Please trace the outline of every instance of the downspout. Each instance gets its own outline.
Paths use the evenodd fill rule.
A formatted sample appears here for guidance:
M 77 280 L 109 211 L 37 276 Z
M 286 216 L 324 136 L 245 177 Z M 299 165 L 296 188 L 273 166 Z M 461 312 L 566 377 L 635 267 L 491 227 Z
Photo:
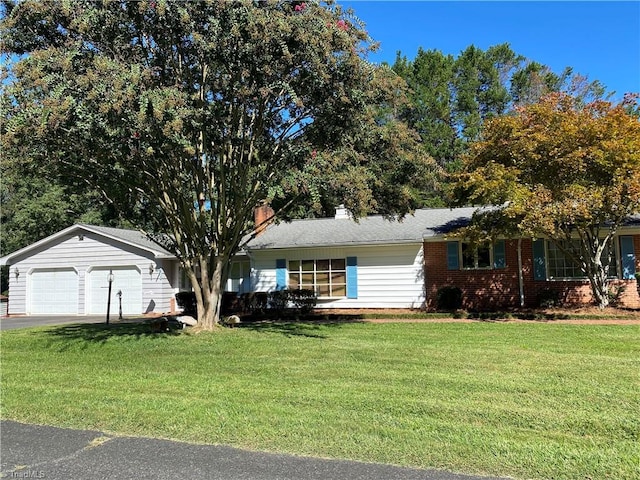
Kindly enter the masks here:
M 524 307 L 525 303 L 524 288 L 524 283 L 522 261 L 522 240 L 520 237 L 518 240 L 517 252 L 518 256 L 518 273 L 519 289 L 520 303 L 520 307 Z

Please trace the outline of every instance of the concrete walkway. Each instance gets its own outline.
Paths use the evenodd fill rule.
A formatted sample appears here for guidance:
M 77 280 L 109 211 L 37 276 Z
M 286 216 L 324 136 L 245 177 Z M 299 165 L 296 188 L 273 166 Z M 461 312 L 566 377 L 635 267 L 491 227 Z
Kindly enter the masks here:
M 36 478 L 49 480 L 90 479 L 150 479 L 154 480 L 197 479 L 224 480 L 395 480 L 489 480 L 491 477 L 477 477 L 432 470 L 422 470 L 350 461 L 334 460 L 247 451 L 224 446 L 191 444 L 157 439 L 113 436 L 97 431 L 83 431 L 25 424 L 6 420 L 0 422 L 0 478 Z

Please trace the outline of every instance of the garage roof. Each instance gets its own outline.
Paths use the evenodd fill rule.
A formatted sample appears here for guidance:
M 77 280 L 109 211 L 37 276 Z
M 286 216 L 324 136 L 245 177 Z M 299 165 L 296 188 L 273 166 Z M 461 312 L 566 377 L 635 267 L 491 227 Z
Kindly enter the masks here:
M 80 224 L 76 224 L 21 249 L 0 258 L 0 266 L 11 265 L 16 258 L 26 255 L 46 244 L 71 235 L 76 235 L 85 232 L 92 233 L 124 243 L 147 251 L 151 253 L 157 258 L 175 258 L 175 255 L 163 248 L 151 240 L 144 234 L 140 231 Z

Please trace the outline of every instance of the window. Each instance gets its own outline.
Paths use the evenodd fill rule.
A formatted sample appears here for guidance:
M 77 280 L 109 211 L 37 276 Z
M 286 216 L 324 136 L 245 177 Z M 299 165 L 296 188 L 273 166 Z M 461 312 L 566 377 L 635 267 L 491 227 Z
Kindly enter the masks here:
M 343 259 L 292 260 L 288 262 L 288 285 L 290 289 L 309 289 L 314 291 L 320 297 L 343 297 L 347 296 L 346 277 L 346 261 Z
M 567 255 L 553 242 L 547 242 L 547 258 L 549 278 L 563 279 L 586 278 L 579 265 L 575 262 Z M 612 244 L 610 243 L 608 247 L 602 254 L 602 261 L 605 265 L 609 258 L 609 254 L 612 253 L 611 257 L 612 261 L 608 270 L 609 277 L 617 277 L 617 265 L 615 251 L 611 253 Z M 573 240 L 570 247 L 574 249 L 579 249 L 579 240 Z M 569 246 L 566 241 L 561 244 Z
M 181 291 L 191 291 L 192 289 L 191 283 L 186 274 L 186 272 L 181 266 L 179 269 L 178 290 Z
M 245 293 L 250 291 L 250 263 L 247 261 L 233 261 L 231 264 L 228 276 L 227 283 L 225 287 L 225 291 L 230 292 L 235 292 L 239 294 Z
M 507 267 L 506 260 L 506 244 L 505 240 L 501 239 L 491 243 L 474 244 L 456 241 L 449 241 L 446 246 L 447 260 L 447 269 L 452 270 L 491 269 L 503 269 Z
M 491 259 L 491 248 L 489 244 L 485 244 L 474 246 L 467 243 L 462 243 L 461 247 L 462 251 L 462 269 L 483 269 L 490 268 L 492 264 Z

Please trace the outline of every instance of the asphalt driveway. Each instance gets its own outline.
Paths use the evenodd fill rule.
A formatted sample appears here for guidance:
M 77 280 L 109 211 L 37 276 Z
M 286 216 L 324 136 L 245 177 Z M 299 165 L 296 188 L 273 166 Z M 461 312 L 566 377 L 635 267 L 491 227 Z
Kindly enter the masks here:
M 50 315 L 46 316 L 18 316 L 4 317 L 0 319 L 0 330 L 8 330 L 22 328 L 27 328 L 41 326 L 76 323 L 98 323 L 105 322 L 106 320 L 105 316 L 80 316 L 58 315 Z
M 385 465 L 257 452 L 216 445 L 200 445 L 157 439 L 115 436 L 98 431 L 84 431 L 26 424 L 5 420 L 0 422 L 0 449 L 1 459 L 0 478 L 39 478 L 48 480 L 61 479 L 136 479 L 171 480 L 185 478 L 219 480 L 370 480 L 375 479 L 396 480 L 490 480 L 490 477 L 477 477 L 432 470 L 409 469 Z

